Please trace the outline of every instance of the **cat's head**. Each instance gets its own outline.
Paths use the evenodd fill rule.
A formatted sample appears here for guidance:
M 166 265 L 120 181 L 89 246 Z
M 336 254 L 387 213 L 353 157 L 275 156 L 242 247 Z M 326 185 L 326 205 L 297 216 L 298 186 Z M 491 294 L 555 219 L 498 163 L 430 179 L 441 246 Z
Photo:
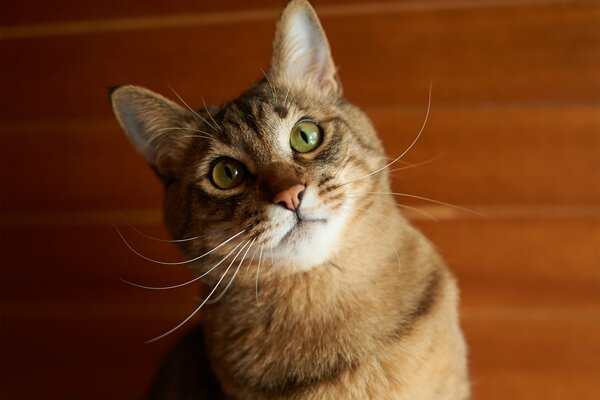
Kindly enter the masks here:
M 285 272 L 305 270 L 326 263 L 339 252 L 351 229 L 352 221 L 370 199 L 356 195 L 367 191 L 388 190 L 388 178 L 381 175 L 360 179 L 383 165 L 383 148 L 367 117 L 344 99 L 326 36 L 314 11 L 306 0 L 293 0 L 286 7 L 278 23 L 270 69 L 266 77 L 230 103 L 193 110 L 140 87 L 124 86 L 112 92 L 112 101 L 117 118 L 130 139 L 165 185 L 165 222 L 174 239 L 200 237 L 182 244 L 183 252 L 190 257 L 198 256 L 226 242 L 201 261 L 218 259 L 232 252 L 230 259 L 241 252 L 259 253 L 279 261 Z

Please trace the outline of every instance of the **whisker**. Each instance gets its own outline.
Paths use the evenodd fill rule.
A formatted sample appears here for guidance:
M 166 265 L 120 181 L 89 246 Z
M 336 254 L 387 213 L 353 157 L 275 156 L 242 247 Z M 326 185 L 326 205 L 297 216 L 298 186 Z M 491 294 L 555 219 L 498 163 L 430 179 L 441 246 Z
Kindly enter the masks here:
M 271 89 L 274 99 L 275 99 L 275 103 L 279 103 L 276 92 L 275 87 L 273 86 L 271 81 L 268 76 L 262 68 L 261 67 L 261 71 L 265 77 Z
M 424 161 L 412 164 L 408 163 L 406 166 L 402 167 L 395 168 L 387 171 L 388 172 L 395 172 L 408 169 L 415 168 L 425 165 L 429 164 L 439 159 L 444 156 L 447 152 L 448 151 L 443 151 L 437 155 Z
M 401 160 L 397 161 L 406 165 L 405 166 L 396 168 L 389 170 L 383 170 L 373 174 L 368 177 L 374 177 L 379 176 L 383 174 L 390 174 L 391 177 L 397 179 L 401 179 L 401 178 L 390 173 L 405 170 L 415 168 L 431 163 L 437 160 L 446 154 L 448 152 L 444 151 L 437 155 L 424 161 L 412 164 Z M 389 158 L 387 157 L 381 157 L 384 158 Z
M 435 217 L 423 210 L 416 207 L 414 207 L 398 203 L 396 203 L 397 208 L 398 207 L 405 208 L 407 209 L 423 215 L 424 216 L 429 219 L 436 222 L 438 221 Z M 384 214 L 378 213 L 372 210 L 367 209 L 358 207 L 353 207 L 356 209 L 374 214 L 387 218 Z
M 210 140 L 215 140 L 215 137 L 213 136 L 209 133 L 198 129 L 189 128 L 185 128 L 181 127 L 183 128 L 162 128 L 156 131 L 158 132 L 162 131 L 181 130 L 195 132 L 201 133 L 203 135 L 197 134 L 180 136 L 183 138 L 204 138 Z
M 226 293 L 233 282 L 241 267 L 249 251 L 253 245 L 256 240 L 256 236 L 251 242 L 247 248 L 246 251 L 241 259 L 235 272 L 227 285 L 218 297 L 210 301 L 210 304 L 213 304 L 219 301 L 225 294 Z
M 218 287 L 241 252 L 249 242 L 247 240 L 243 247 L 238 252 L 233 259 L 215 286 L 211 291 L 207 297 L 203 301 L 191 314 L 176 326 L 170 330 L 156 337 L 146 341 L 146 344 L 154 342 L 163 338 L 167 336 L 175 331 L 185 324 L 198 313 L 198 312 L 207 302 L 214 293 Z
M 213 123 L 215 124 L 219 131 L 223 131 L 221 127 L 214 119 L 207 106 L 205 101 L 203 97 L 201 98 L 202 102 L 206 111 L 210 118 Z
M 414 207 L 399 203 L 396 202 L 396 206 L 410 210 L 420 214 L 431 220 L 435 222 L 439 222 L 437 221 L 439 220 L 429 213 L 417 207 Z
M 174 285 L 169 286 L 157 287 L 146 286 L 122 279 L 119 279 L 123 282 L 136 287 L 145 289 L 154 290 L 167 290 L 182 287 L 195 282 L 207 275 L 214 270 L 230 256 L 238 248 L 245 242 L 241 242 L 223 258 L 215 265 L 210 269 L 201 275 L 198 276 L 193 279 L 186 282 Z
M 259 305 L 258 290 L 259 275 L 260 267 L 262 262 L 263 256 L 263 248 L 261 247 L 260 255 L 259 256 L 259 260 L 257 268 L 256 278 L 255 287 L 255 293 L 257 305 Z
M 473 210 L 469 209 L 453 204 L 421 196 L 403 193 L 389 192 L 365 192 L 363 193 L 349 193 L 349 195 L 390 195 L 406 197 L 418 199 L 423 200 L 442 205 L 450 207 L 472 214 L 488 219 L 491 217 Z
M 339 187 L 347 185 L 366 178 L 386 169 L 386 168 L 390 166 L 401 159 L 404 155 L 408 153 L 420 138 L 424 130 L 428 120 L 430 112 L 431 107 L 432 91 L 432 87 L 433 81 L 430 81 L 428 103 L 425 118 L 421 127 L 417 135 L 413 141 L 404 152 L 394 159 L 394 160 L 380 168 L 368 174 L 358 178 L 353 179 L 347 182 L 340 184 Z
M 126 218 L 121 211 L 117 209 L 116 211 L 128 227 L 140 235 L 146 238 L 154 241 L 170 243 L 177 243 L 191 241 L 196 240 L 200 238 L 200 236 L 197 236 L 188 238 L 171 240 L 169 239 L 164 239 L 158 238 L 148 235 L 132 225 Z
M 191 111 L 196 118 L 199 119 L 205 123 L 213 129 L 215 129 L 215 127 L 211 124 L 196 111 L 188 105 L 178 93 L 169 85 L 167 85 L 169 88 L 178 98 L 185 106 L 189 111 Z
M 288 85 L 288 86 L 285 97 L 283 103 L 284 106 L 287 102 L 291 87 L 291 85 Z
M 158 132 L 169 131 L 182 130 L 187 131 L 196 132 L 208 135 L 212 135 L 210 133 L 202 130 L 188 127 L 167 127 L 165 128 L 161 128 L 156 131 Z
M 248 268 L 246 270 L 244 277 L 244 279 L 246 279 L 251 266 L 254 259 L 260 247 L 261 246 L 257 246 L 248 264 Z
M 180 137 L 185 138 L 202 138 L 210 140 L 214 140 L 214 137 L 201 135 L 185 135 Z
M 143 255 L 134 249 L 127 241 L 123 235 L 117 227 L 114 224 L 113 226 L 123 241 L 132 252 L 145 260 L 164 265 L 181 265 L 190 263 L 198 260 L 215 251 L 237 237 L 247 230 L 243 230 L 234 235 L 217 246 L 205 253 L 192 259 L 184 261 L 176 262 L 166 262 L 152 259 Z

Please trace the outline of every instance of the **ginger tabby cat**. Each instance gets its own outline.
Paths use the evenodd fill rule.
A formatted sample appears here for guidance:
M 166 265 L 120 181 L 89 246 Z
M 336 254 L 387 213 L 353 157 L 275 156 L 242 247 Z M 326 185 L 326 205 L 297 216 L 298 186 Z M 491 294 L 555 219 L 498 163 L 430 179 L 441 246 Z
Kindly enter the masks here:
M 400 214 L 392 194 L 384 149 L 366 114 L 345 100 L 322 26 L 307 0 L 292 0 L 285 8 L 278 23 L 270 69 L 264 78 L 231 102 L 194 111 L 140 87 L 122 85 L 111 93 L 114 111 L 125 132 L 163 182 L 165 189 L 164 215 L 166 227 L 200 278 L 211 300 L 202 302 L 203 324 L 186 334 L 164 363 L 148 396 L 153 399 L 338 399 L 467 400 L 469 395 L 466 349 L 457 313 L 458 293 L 455 280 L 430 243 Z

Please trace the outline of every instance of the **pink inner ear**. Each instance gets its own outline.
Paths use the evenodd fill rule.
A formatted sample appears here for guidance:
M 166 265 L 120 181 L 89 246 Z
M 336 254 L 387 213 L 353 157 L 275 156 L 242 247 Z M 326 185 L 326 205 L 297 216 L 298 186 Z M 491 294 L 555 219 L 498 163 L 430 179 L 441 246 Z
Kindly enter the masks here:
M 306 89 L 313 89 L 320 93 L 337 93 L 339 89 L 336 84 L 336 70 L 332 59 L 329 45 L 326 36 L 312 7 L 308 4 L 290 4 L 283 15 L 278 28 L 272 62 L 273 73 L 278 83 L 286 85 L 294 85 Z

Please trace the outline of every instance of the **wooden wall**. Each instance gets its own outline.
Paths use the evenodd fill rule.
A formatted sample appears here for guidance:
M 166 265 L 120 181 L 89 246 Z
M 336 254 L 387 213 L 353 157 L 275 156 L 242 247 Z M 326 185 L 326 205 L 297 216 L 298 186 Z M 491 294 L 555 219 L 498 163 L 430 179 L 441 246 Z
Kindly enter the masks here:
M 503 0 L 378 0 L 314 0 L 330 40 L 348 98 L 367 109 L 392 155 L 401 153 L 412 140 L 424 118 L 429 82 L 433 79 L 433 109 L 423 137 L 406 158 L 414 163 L 437 158 L 429 164 L 395 173 L 397 190 L 471 208 L 490 217 L 482 218 L 434 203 L 402 198 L 436 220 L 413 211 L 414 221 L 438 246 L 461 281 L 463 323 L 470 346 L 474 400 L 600 399 L 600 1 Z M 53 398 L 72 399 L 140 398 L 158 361 L 179 333 L 149 346 L 142 343 L 174 326 L 196 306 L 196 288 L 157 293 L 126 286 L 119 277 L 155 285 L 175 283 L 191 276 L 184 268 L 155 266 L 135 256 L 124 246 L 111 224 L 125 225 L 116 210 L 146 234 L 164 235 L 160 222 L 161 187 L 117 127 L 109 107 L 105 87 L 132 82 L 169 95 L 169 84 L 191 104 L 214 103 L 233 98 L 267 67 L 275 20 L 283 1 L 273 0 L 211 2 L 207 1 L 111 0 L 89 3 L 66 0 L 2 0 L 0 49 L 2 278 L 0 391 L 3 399 Z M 155 258 L 177 260 L 177 254 L 168 244 L 151 242 L 124 225 L 123 231 L 139 250 Z

